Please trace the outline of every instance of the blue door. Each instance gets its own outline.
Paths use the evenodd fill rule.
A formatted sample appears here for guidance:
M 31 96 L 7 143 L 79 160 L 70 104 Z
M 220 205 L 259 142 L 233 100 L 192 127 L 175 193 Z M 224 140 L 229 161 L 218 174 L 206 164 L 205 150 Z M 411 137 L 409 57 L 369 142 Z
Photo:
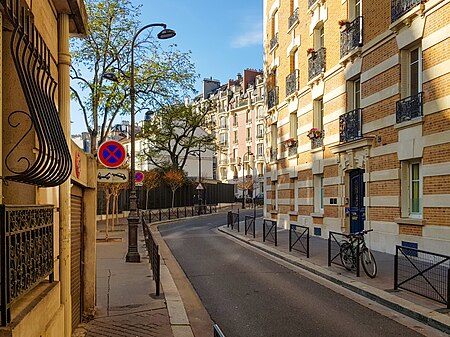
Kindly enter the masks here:
M 364 170 L 358 169 L 350 172 L 350 232 L 353 233 L 361 231 L 364 229 L 365 212 L 364 201 L 365 191 L 365 187 L 363 179 Z

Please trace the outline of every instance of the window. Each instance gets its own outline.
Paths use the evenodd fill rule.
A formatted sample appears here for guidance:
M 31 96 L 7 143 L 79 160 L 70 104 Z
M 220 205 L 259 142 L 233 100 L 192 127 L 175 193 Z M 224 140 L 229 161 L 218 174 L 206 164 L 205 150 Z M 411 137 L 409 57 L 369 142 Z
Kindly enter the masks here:
M 249 140 L 251 140 L 251 128 L 247 128 L 246 131 L 247 129 L 247 135 L 246 139 Z
M 235 145 L 236 144 L 238 143 L 238 134 L 237 130 L 234 130 L 233 135 Z
M 278 32 L 278 12 L 279 11 L 275 12 L 272 18 L 272 37 L 274 37 Z
M 315 100 L 313 103 L 313 127 L 318 129 L 319 130 L 323 130 L 323 118 L 324 108 L 323 101 L 324 100 L 320 99 L 319 100 Z
M 297 68 L 298 70 L 298 49 L 295 50 L 295 51 L 290 54 L 290 73 L 293 73 Z
M 402 162 L 402 217 L 417 218 L 422 218 L 422 210 L 423 184 L 422 169 L 420 161 L 416 160 Z
M 263 157 L 264 153 L 263 152 L 264 148 L 262 143 L 258 143 L 260 144 L 257 144 L 257 157 L 259 158 Z
M 421 68 L 419 56 L 420 54 L 420 49 L 418 48 L 414 48 L 416 49 L 411 50 L 409 54 L 409 76 L 410 74 L 409 83 L 409 96 L 417 95 L 421 90 L 421 77 L 420 79 Z
M 227 134 L 225 133 L 220 133 L 220 142 L 222 145 L 226 145 L 227 143 Z
M 294 140 L 297 140 L 297 134 L 298 122 L 297 113 L 295 112 L 293 113 L 291 113 L 289 117 L 290 117 L 290 132 L 289 136 L 290 138 L 294 138 Z
M 323 175 L 314 175 L 314 182 L 313 180 L 314 186 L 314 212 L 317 213 L 323 213 L 324 211 L 324 179 Z
M 222 128 L 226 128 L 226 119 L 225 117 L 221 117 L 220 120 L 220 127 Z
M 357 79 L 347 82 L 348 101 L 347 105 L 348 111 L 359 109 L 361 104 L 361 85 L 360 78 L 357 78 Z
M 298 0 L 290 0 L 290 12 L 291 14 L 296 10 L 294 9 L 298 8 Z
M 362 15 L 361 10 L 361 0 L 351 0 L 349 1 L 348 12 L 348 17 L 350 21 L 351 21 L 358 17 Z
M 263 107 L 261 106 L 259 106 L 257 111 L 257 115 L 258 119 L 260 119 L 264 117 L 263 112 Z
M 233 149 L 233 159 L 235 163 L 238 156 L 238 149 Z
M 277 124 L 272 124 L 271 127 L 271 145 L 272 149 L 276 149 L 277 147 Z
M 246 117 L 246 121 L 247 123 L 251 123 L 252 119 L 252 115 L 250 110 L 248 111 L 247 112 Z
M 317 27 L 314 31 L 313 39 L 314 47 L 314 48 L 316 51 L 324 47 L 324 28 L 323 23 L 321 26 Z

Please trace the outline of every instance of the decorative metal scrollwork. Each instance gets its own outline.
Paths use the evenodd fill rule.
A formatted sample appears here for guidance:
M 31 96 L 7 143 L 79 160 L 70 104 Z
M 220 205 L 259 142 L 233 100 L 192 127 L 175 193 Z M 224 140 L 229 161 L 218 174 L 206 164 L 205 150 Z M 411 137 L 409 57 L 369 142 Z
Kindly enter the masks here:
M 51 53 L 44 40 L 34 25 L 33 15 L 24 0 L 0 0 L 2 11 L 14 28 L 12 33 L 10 45 L 12 56 L 28 107 L 29 113 L 18 111 L 13 112 L 10 117 L 19 112 L 28 115 L 32 122 L 38 144 L 38 154 L 33 161 L 22 156 L 17 161 L 28 162 L 25 169 L 11 169 L 11 165 L 5 165 L 14 175 L 4 177 L 4 179 L 46 187 L 56 186 L 61 184 L 69 178 L 72 168 L 71 156 L 59 118 L 55 103 L 55 95 L 57 84 L 51 75 L 50 68 Z M 27 130 L 7 156 L 7 160 L 11 159 L 12 154 L 31 130 Z M 20 126 L 14 124 L 10 122 L 11 127 Z

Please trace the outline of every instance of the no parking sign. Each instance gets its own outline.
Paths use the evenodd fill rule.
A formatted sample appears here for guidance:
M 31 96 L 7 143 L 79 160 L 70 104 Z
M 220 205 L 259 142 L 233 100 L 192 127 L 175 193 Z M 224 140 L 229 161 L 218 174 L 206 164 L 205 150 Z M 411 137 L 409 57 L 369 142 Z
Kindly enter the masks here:
M 109 168 L 116 168 L 122 165 L 126 158 L 125 150 L 121 143 L 114 141 L 108 141 L 101 144 L 98 151 L 98 158 L 101 163 L 105 166 Z
M 142 186 L 143 180 L 144 180 L 144 176 L 143 172 L 138 171 L 136 172 L 135 173 L 135 181 L 137 186 Z

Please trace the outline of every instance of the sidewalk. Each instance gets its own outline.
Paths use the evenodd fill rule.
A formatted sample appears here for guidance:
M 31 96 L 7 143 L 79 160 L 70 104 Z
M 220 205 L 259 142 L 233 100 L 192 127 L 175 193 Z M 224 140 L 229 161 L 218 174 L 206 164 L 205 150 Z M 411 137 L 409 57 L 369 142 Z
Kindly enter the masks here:
M 222 232 L 265 252 L 335 283 L 343 287 L 410 317 L 444 332 L 450 334 L 450 311 L 446 309 L 444 304 L 433 301 L 406 291 L 393 291 L 394 283 L 393 277 L 394 273 L 394 255 L 378 252 L 373 252 L 379 269 L 377 275 L 374 279 L 368 278 L 361 267 L 360 277 L 356 277 L 355 273 L 348 271 L 341 266 L 335 265 L 328 267 L 328 240 L 317 237 L 310 236 L 310 255 L 308 259 L 305 254 L 295 250 L 289 251 L 289 230 L 277 228 L 278 242 L 277 246 L 272 242 L 262 240 L 262 218 L 257 218 L 255 226 L 255 240 L 251 234 L 244 235 L 245 227 L 244 220 L 239 223 L 240 232 L 225 225 L 217 229 Z
M 97 236 L 97 304 L 95 317 L 87 323 L 81 323 L 72 336 L 83 336 L 92 337 L 96 336 L 165 337 L 194 337 L 184 306 L 177 288 L 167 267 L 162 260 L 161 267 L 161 296 L 155 297 L 155 283 L 153 279 L 143 236 L 142 228 L 138 228 L 138 246 L 141 259 L 141 263 L 126 263 L 125 258 L 127 251 L 127 242 L 126 219 L 119 219 L 119 224 L 115 227 L 115 231 L 110 231 L 108 243 L 104 241 L 105 235 L 105 221 L 98 221 Z

